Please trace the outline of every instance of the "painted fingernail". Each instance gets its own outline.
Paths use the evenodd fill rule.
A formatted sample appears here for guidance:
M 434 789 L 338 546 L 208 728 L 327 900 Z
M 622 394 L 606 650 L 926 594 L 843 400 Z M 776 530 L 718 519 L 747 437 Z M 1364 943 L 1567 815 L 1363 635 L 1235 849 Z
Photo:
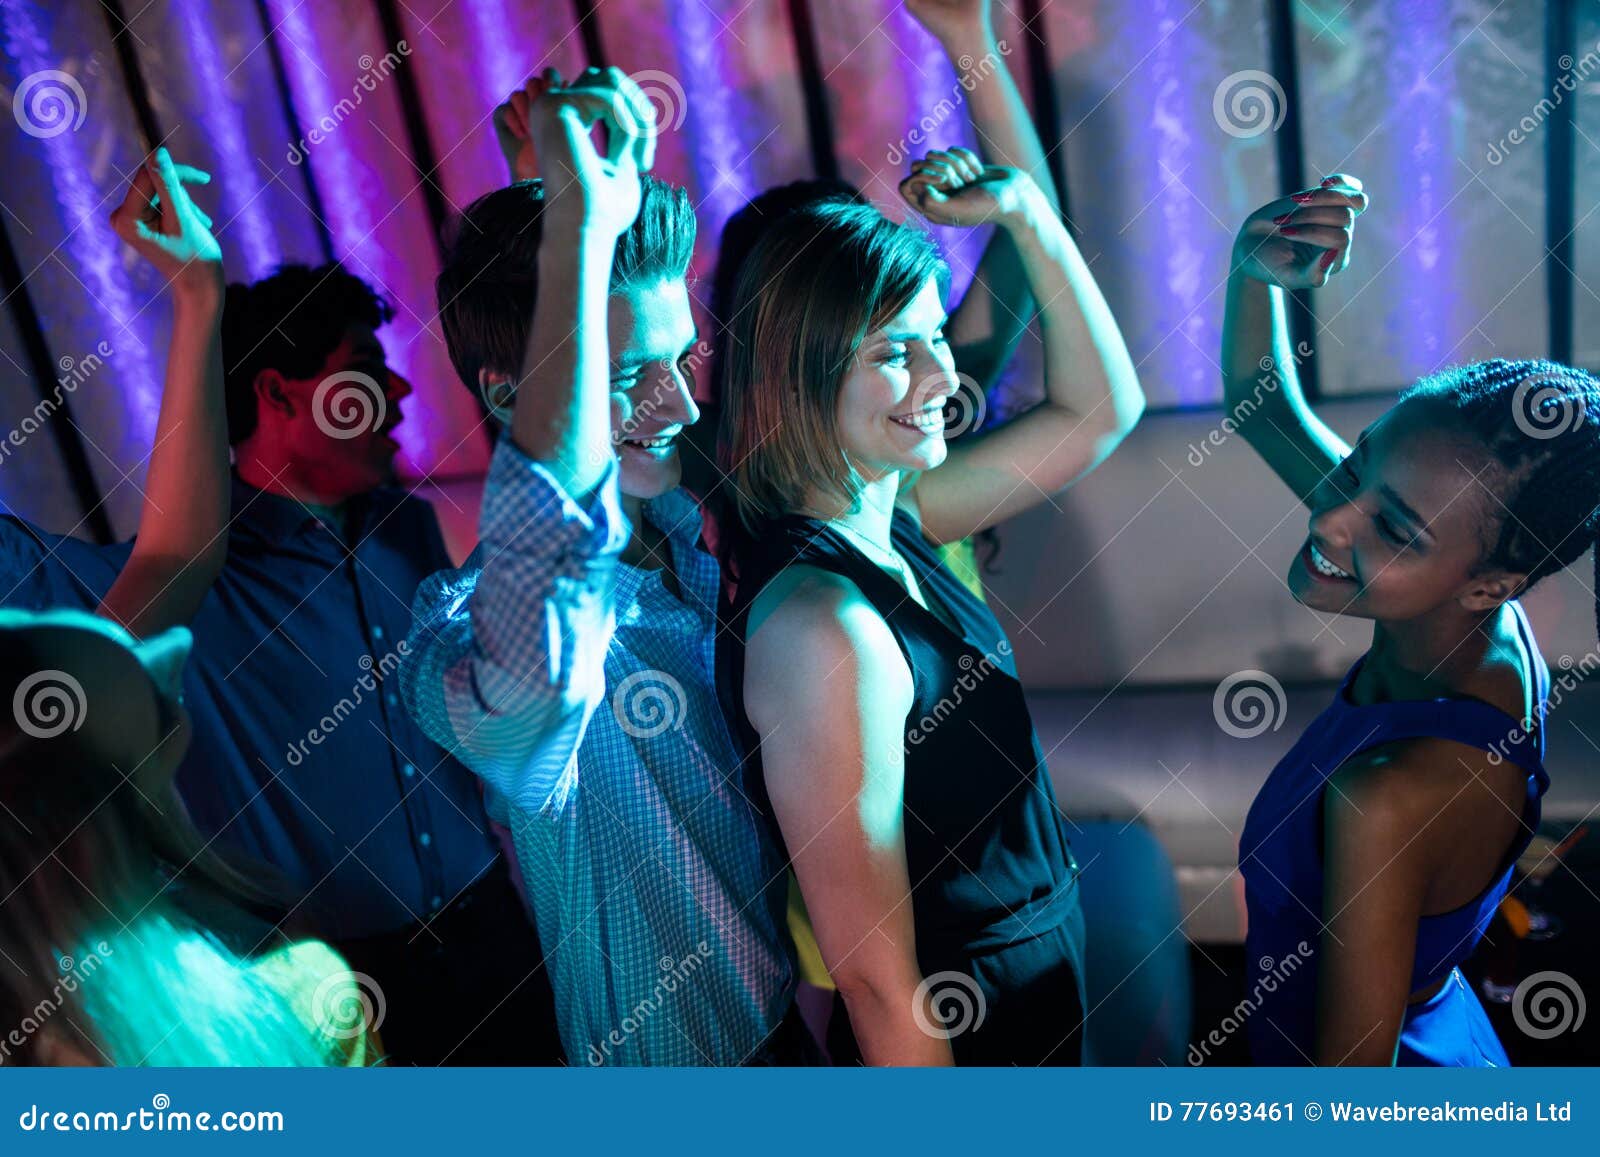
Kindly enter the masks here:
M 1335 249 L 1329 249 L 1323 255 L 1319 262 L 1320 267 L 1325 270 L 1329 268 L 1338 257 L 1338 251 Z
M 1314 199 L 1314 192 L 1304 192 L 1291 195 L 1291 200 L 1299 204 L 1303 204 L 1308 203 Z
M 1291 219 L 1292 215 L 1287 213 L 1275 217 L 1272 219 L 1274 223 L 1280 225 L 1288 223 Z
M 1321 182 L 1321 186 L 1324 187 L 1330 186 L 1338 183 L 1336 178 L 1332 177 L 1328 177 Z
M 1298 228 L 1291 225 L 1280 226 L 1279 232 L 1286 235 L 1298 233 Z

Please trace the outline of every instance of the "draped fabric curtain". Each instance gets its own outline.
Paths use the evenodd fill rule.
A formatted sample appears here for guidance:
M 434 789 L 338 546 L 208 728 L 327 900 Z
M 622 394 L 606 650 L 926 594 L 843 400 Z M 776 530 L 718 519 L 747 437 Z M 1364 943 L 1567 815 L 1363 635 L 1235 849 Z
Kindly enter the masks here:
M 0 83 L 13 117 L 0 128 L 5 309 L 0 309 L 0 504 L 51 528 L 95 537 L 132 531 L 159 399 L 166 307 L 150 274 L 120 249 L 105 219 L 151 139 L 217 176 L 208 194 L 233 279 L 259 277 L 280 262 L 340 259 L 391 297 L 398 313 L 384 335 L 391 361 L 416 387 L 400 432 L 407 478 L 472 478 L 484 470 L 489 444 L 472 396 L 453 379 L 432 304 L 440 227 L 450 214 L 505 179 L 488 114 L 527 75 L 550 64 L 569 74 L 598 59 L 637 75 L 665 116 L 657 173 L 688 187 L 700 213 L 695 295 L 704 299 L 723 221 L 755 192 L 778 182 L 834 170 L 898 217 L 895 187 L 911 158 L 932 147 L 978 144 L 963 105 L 968 82 L 994 61 L 951 62 L 895 0 L 52 0 L 0 0 Z M 1244 214 L 1275 192 L 1342 170 L 1361 175 L 1379 211 L 1358 244 L 1373 256 L 1315 300 L 1316 382 L 1324 396 L 1392 391 L 1442 364 L 1490 355 L 1600 357 L 1600 224 L 1590 218 L 1600 190 L 1600 18 L 1593 5 L 1447 0 L 1214 0 L 998 0 L 1003 57 L 1033 104 L 1082 247 L 1121 322 L 1155 408 L 1216 406 L 1221 293 L 1232 233 Z M 958 290 L 970 279 L 984 236 L 940 230 Z M 1037 391 L 1037 350 L 1026 344 L 1005 388 L 1013 401 Z M 1550 147 L 1562 123 L 1573 123 L 1576 157 Z

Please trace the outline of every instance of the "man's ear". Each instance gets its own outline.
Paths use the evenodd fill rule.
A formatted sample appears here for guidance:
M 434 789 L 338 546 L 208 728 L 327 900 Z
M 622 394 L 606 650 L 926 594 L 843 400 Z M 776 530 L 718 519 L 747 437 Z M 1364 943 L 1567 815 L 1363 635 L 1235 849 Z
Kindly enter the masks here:
M 291 417 L 294 412 L 293 402 L 285 385 L 285 379 L 277 369 L 265 368 L 257 373 L 253 383 L 253 387 L 259 413 L 271 410 L 286 418 Z
M 1506 602 L 1518 596 L 1526 584 L 1527 575 L 1499 570 L 1482 572 L 1470 579 L 1457 599 L 1464 608 L 1474 613 L 1485 613 L 1494 610 Z
M 511 425 L 515 395 L 515 386 L 508 375 L 494 372 L 484 368 L 479 369 L 479 388 L 480 394 L 493 417 L 503 425 Z

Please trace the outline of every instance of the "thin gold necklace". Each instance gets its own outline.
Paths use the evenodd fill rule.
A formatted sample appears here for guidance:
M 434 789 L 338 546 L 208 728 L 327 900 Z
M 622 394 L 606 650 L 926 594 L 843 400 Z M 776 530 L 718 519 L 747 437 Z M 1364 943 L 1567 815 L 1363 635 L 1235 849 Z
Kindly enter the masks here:
M 903 557 L 891 547 L 886 550 L 843 522 L 830 522 L 829 525 L 836 529 L 872 559 L 876 555 L 877 565 L 894 572 L 900 579 L 908 594 L 920 605 L 927 607 L 915 577 L 909 565 Z

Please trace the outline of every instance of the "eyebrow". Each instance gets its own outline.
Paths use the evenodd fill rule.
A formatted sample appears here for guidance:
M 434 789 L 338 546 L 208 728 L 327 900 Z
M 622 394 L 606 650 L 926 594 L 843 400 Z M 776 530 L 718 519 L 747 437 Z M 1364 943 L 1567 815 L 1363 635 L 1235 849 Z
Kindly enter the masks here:
M 923 335 L 914 331 L 903 331 L 896 333 L 884 332 L 884 338 L 889 341 L 902 343 L 919 339 Z M 932 331 L 936 333 L 944 329 L 949 321 L 949 315 L 945 314 Z
M 1432 537 L 1425 520 L 1387 484 L 1382 484 L 1379 489 L 1382 495 L 1418 530 L 1419 534 L 1425 534 Z
M 677 361 L 695 348 L 700 340 L 700 333 L 697 326 L 690 334 L 687 342 L 681 350 L 674 354 L 664 354 L 635 350 L 626 351 L 612 362 L 614 370 L 639 367 L 654 362 L 669 360 Z

